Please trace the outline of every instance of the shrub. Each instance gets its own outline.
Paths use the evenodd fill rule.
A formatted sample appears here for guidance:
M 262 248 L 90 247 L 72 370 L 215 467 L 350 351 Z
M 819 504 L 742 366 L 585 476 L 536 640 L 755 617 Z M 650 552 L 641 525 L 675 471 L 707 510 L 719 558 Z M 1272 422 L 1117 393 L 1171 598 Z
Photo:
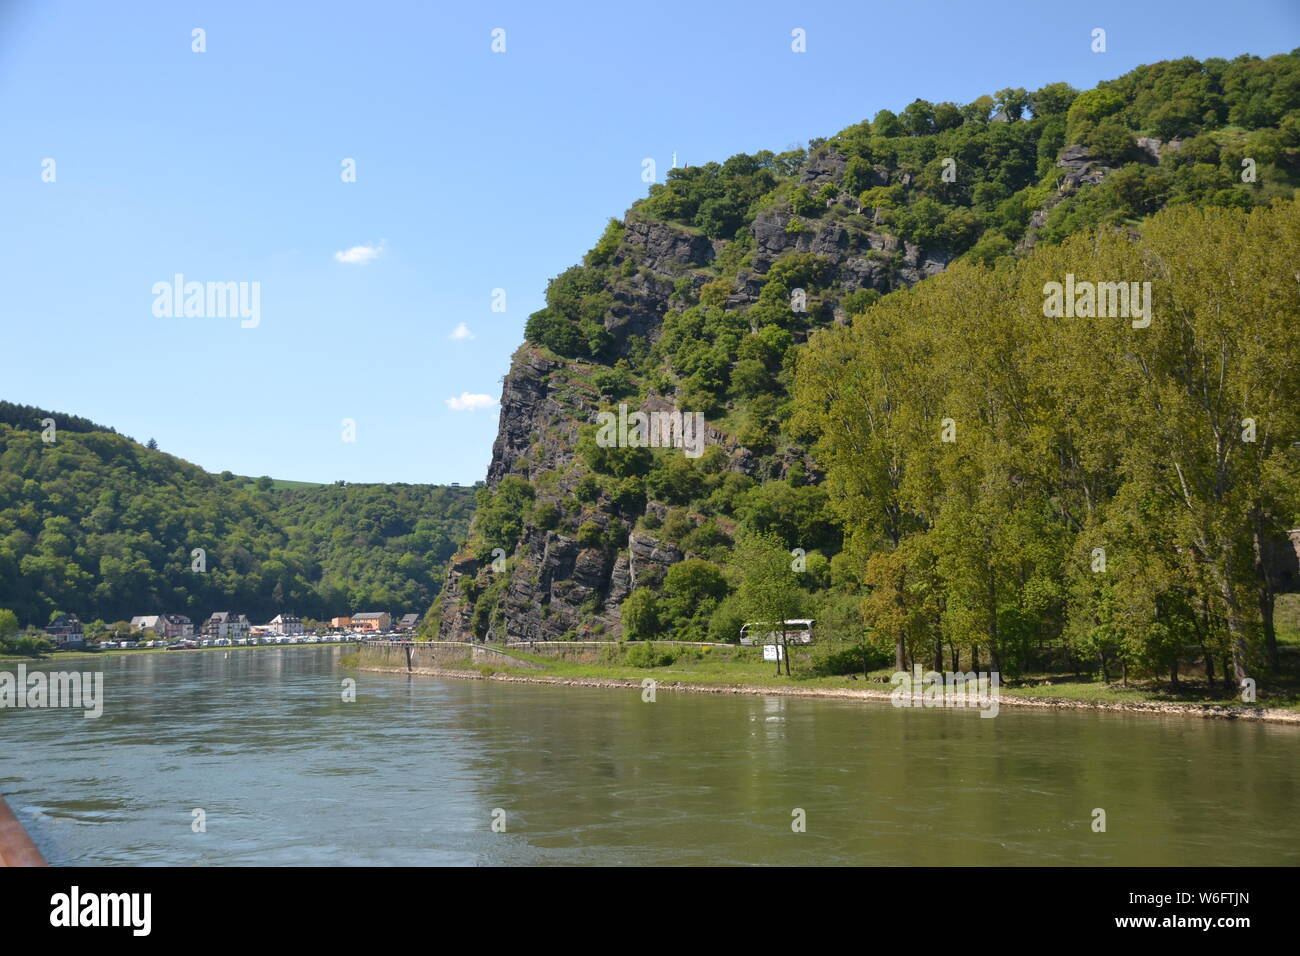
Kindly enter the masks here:
M 532 514 L 532 523 L 541 530 L 552 530 L 559 525 L 561 513 L 558 507 L 553 502 L 542 502 L 537 505 Z
M 720 643 L 738 643 L 741 628 L 747 621 L 741 609 L 739 599 L 734 595 L 730 595 L 717 605 L 710 617 L 708 624 L 708 640 Z
M 627 477 L 613 483 L 610 493 L 611 502 L 616 509 L 628 514 L 639 512 L 645 505 L 645 493 L 642 481 L 634 477 Z
M 591 380 L 593 384 L 605 400 L 612 401 L 629 393 L 632 387 L 630 378 L 625 368 L 605 368 L 594 373 Z
M 876 644 L 869 643 L 864 646 L 852 646 L 828 651 L 815 657 L 811 670 L 817 676 L 834 676 L 852 674 L 859 674 L 889 666 L 893 661 L 892 655 L 888 649 Z
M 602 547 L 605 543 L 604 535 L 601 526 L 590 520 L 581 524 L 578 530 L 577 537 L 578 542 L 586 547 Z
M 477 493 L 478 503 L 474 530 L 489 548 L 500 547 L 510 552 L 522 534 L 524 512 L 535 496 L 534 489 L 526 480 L 518 476 L 511 475 L 502 479 L 494 492 L 482 487 Z
M 631 666 L 639 668 L 651 668 L 671 666 L 676 658 L 673 651 L 658 649 L 650 642 L 629 645 L 624 656 L 624 661 Z
M 574 490 L 574 495 L 577 500 L 591 504 L 597 500 L 601 492 L 601 482 L 593 475 L 587 474 L 579 481 Z
M 823 206 L 823 202 L 812 195 L 806 186 L 799 186 L 792 190 L 790 198 L 790 204 L 792 211 L 796 216 L 816 214 Z
M 622 222 L 617 219 L 611 217 L 604 232 L 598 242 L 586 255 L 585 262 L 588 266 L 598 266 L 603 265 L 611 261 L 623 236 L 625 228 Z

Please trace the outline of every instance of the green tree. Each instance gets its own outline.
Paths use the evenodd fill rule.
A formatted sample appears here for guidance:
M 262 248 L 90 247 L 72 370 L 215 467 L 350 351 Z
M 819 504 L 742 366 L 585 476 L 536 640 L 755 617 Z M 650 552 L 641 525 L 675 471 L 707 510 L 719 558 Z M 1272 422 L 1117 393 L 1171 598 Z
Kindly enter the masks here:
M 624 639 L 629 640 L 650 640 L 660 635 L 661 628 L 656 597 L 649 588 L 640 587 L 635 589 L 621 605 L 621 616 Z
M 807 599 L 791 566 L 791 555 L 776 535 L 759 532 L 746 532 L 738 539 L 732 564 L 738 576 L 737 604 L 749 622 L 776 624 L 800 617 Z M 789 660 L 786 654 L 786 674 L 790 673 Z

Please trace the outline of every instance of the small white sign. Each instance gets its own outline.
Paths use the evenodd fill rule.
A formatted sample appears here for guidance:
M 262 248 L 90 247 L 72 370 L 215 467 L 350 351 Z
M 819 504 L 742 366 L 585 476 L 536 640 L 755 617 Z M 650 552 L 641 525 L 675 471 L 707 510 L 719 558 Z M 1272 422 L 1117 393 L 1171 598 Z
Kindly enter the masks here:
M 783 660 L 783 648 L 779 645 L 768 644 L 763 646 L 763 659 L 766 661 L 778 661 Z

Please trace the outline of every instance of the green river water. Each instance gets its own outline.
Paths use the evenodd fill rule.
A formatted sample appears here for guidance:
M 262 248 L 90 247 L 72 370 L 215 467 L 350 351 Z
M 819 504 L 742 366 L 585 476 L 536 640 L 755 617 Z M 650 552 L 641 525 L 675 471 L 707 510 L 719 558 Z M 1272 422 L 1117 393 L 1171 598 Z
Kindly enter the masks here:
M 293 647 L 56 660 L 29 667 L 104 671 L 105 708 L 98 720 L 72 710 L 0 710 L 0 791 L 52 864 L 287 865 L 707 864 L 1208 865 L 1300 864 L 1300 729 L 1289 726 L 1182 718 L 1003 708 L 996 719 L 981 719 L 978 712 L 891 708 L 887 703 L 675 693 L 662 689 L 650 704 L 637 691 L 449 680 L 339 669 L 337 648 Z M 357 701 L 342 701 L 342 681 L 356 678 Z M 1093 809 L 1106 812 L 1106 833 L 1092 832 Z M 205 811 L 206 832 L 193 831 L 194 809 Z M 792 830 L 796 810 L 804 811 L 805 832 Z

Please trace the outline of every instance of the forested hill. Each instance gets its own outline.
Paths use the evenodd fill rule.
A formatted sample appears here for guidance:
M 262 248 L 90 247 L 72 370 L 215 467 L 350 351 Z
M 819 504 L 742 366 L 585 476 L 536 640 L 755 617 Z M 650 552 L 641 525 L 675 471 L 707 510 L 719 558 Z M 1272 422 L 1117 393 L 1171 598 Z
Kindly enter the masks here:
M 1032 647 L 1052 647 L 1098 667 L 1164 668 L 1170 647 L 1199 641 L 1215 655 L 1264 640 L 1267 581 L 1249 555 L 1295 522 L 1296 381 L 1293 198 L 1300 181 L 1300 50 L 1284 56 L 1157 62 L 1083 92 L 1058 82 L 1033 91 L 1009 88 L 965 104 L 913 101 L 793 151 L 757 153 L 675 170 L 608 228 L 581 262 L 552 279 L 504 384 L 500 430 L 471 536 L 439 600 L 443 638 L 660 637 L 734 639 L 753 595 L 785 585 L 749 579 L 755 567 L 787 579 L 789 616 L 818 617 L 823 634 L 860 638 L 864 625 L 901 653 L 951 651 L 1018 670 Z M 1125 339 L 1043 315 L 1043 282 L 1070 274 L 1149 282 L 1166 319 L 1144 338 Z M 619 405 L 704 414 L 708 447 L 698 459 L 667 449 L 601 446 L 596 416 Z M 1265 440 L 1232 451 L 1217 479 L 1200 470 L 1232 426 L 1271 415 Z M 1079 577 L 1078 562 L 1108 541 L 1124 567 L 1162 569 L 1123 578 Z M 1230 329 L 1194 308 L 1233 294 Z M 1229 361 L 1218 381 L 1202 381 L 1193 370 Z M 938 445 L 941 421 L 956 420 L 955 443 Z M 1167 458 L 1210 448 L 1210 456 L 1172 466 Z M 1136 415 L 1153 407 L 1178 409 L 1176 419 Z M 1175 309 L 1187 334 L 1165 339 Z M 1060 367 L 1055 347 L 1080 360 L 1078 368 Z M 967 457 L 934 459 L 933 450 L 958 450 Z
M 79 416 L 58 414 L 32 406 L 23 405 L 0 400 L 0 423 L 25 431 L 43 431 L 47 429 L 47 421 L 55 424 L 54 435 L 60 429 L 75 432 L 104 432 L 117 435 L 116 429 L 101 425 Z
M 198 623 L 215 609 L 242 612 L 258 623 L 284 610 L 319 619 L 360 610 L 423 612 L 437 595 L 448 558 L 467 532 L 475 489 L 426 485 L 359 484 L 277 488 L 269 479 L 251 480 L 225 472 L 219 476 L 78 417 L 0 402 L 0 607 L 13 609 L 24 624 L 44 625 L 56 609 L 111 622 L 146 613 L 186 613 Z M 192 571 L 195 548 L 205 551 L 206 571 Z M 43 419 L 55 419 L 54 442 L 43 441 Z

